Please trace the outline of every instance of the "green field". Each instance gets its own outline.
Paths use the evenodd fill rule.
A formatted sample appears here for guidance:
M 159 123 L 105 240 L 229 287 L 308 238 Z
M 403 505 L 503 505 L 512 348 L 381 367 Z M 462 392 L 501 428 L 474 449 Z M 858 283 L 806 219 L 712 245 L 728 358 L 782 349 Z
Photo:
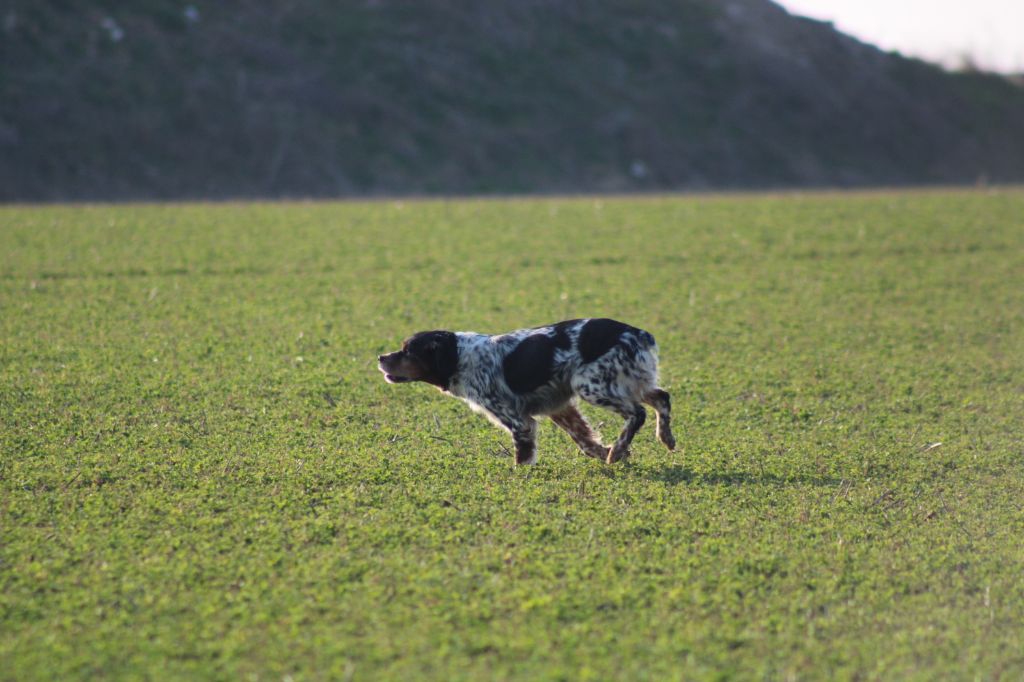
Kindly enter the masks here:
M 0 679 L 352 679 L 1022 679 L 1024 662 L 1024 190 L 996 191 L 571 199 L 0 208 Z M 610 467 L 581 456 L 566 435 L 543 422 L 538 466 L 513 468 L 508 437 L 460 403 L 424 385 L 385 385 L 374 358 L 413 331 L 437 327 L 492 332 L 583 316 L 616 317 L 652 331 L 661 346 L 663 384 L 673 395 L 679 452 L 666 453 L 647 422 L 627 463 Z M 619 418 L 586 409 L 608 439 L 621 427 Z

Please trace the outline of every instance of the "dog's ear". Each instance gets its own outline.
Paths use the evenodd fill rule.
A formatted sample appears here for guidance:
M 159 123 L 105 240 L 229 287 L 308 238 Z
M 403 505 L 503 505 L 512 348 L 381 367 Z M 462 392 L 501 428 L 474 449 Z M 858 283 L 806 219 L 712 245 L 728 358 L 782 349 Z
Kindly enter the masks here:
M 456 333 L 448 331 L 431 331 L 418 333 L 409 339 L 406 345 L 406 352 L 418 361 L 423 367 L 425 374 L 420 380 L 436 385 L 446 390 L 457 369 L 458 361 L 458 346 Z
M 458 347 L 456 334 L 449 332 L 437 332 L 431 340 L 430 345 L 432 364 L 437 375 L 438 385 L 446 387 L 457 370 L 458 360 Z

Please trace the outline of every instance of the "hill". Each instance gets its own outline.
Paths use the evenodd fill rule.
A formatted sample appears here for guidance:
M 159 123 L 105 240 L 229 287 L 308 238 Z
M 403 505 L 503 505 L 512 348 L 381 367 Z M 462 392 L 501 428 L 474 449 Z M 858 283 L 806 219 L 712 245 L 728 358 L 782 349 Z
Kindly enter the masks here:
M 374 194 L 611 191 L 694 188 L 951 183 L 1024 180 L 1024 89 L 996 76 L 952 73 L 864 45 L 823 23 L 794 17 L 767 0 L 566 1 L 530 0 L 329 3 L 324 1 L 205 3 L 153 0 L 129 3 L 53 0 L 12 0 L 0 22 L 0 200 L 370 195 Z

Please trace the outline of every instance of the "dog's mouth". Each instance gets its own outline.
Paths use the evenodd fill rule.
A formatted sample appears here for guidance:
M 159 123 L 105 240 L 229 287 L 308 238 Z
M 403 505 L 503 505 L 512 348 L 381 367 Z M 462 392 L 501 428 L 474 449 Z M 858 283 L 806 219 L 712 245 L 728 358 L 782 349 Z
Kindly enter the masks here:
M 402 374 L 396 373 L 399 368 L 395 366 L 402 363 L 387 362 L 385 359 L 378 363 L 378 368 L 384 375 L 385 380 L 389 383 L 395 384 L 411 382 L 413 379 Z

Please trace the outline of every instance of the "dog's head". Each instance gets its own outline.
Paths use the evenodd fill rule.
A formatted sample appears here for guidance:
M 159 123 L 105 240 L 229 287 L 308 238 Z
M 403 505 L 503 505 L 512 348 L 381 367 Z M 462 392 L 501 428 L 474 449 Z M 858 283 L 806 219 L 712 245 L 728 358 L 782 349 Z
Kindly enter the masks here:
M 456 334 L 449 331 L 428 331 L 415 334 L 404 342 L 401 350 L 378 357 L 379 367 L 388 383 L 402 383 L 416 381 L 423 381 L 446 390 L 457 369 L 458 359 L 458 347 Z

